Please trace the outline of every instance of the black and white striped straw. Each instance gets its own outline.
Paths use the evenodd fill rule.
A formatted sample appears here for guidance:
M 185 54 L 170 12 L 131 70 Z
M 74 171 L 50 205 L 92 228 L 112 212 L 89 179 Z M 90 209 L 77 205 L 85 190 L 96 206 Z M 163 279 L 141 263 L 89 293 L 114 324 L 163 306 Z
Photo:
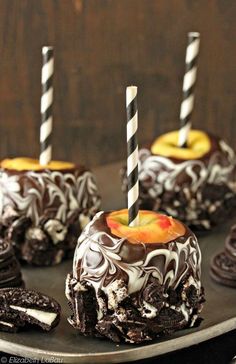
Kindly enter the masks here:
M 138 120 L 137 97 L 137 87 L 133 86 L 129 86 L 126 90 L 126 98 L 127 120 L 127 168 L 128 190 L 128 208 L 129 222 L 129 226 L 137 226 L 139 223 L 139 207 L 138 202 L 139 192 L 138 169 L 138 145 L 137 138 Z
M 52 77 L 53 79 L 54 66 L 53 47 L 44 46 L 42 49 L 42 53 L 43 61 L 41 79 L 42 86 L 41 105 L 41 116 L 40 139 L 40 157 L 39 159 L 40 165 L 46 165 L 51 162 L 52 156 L 52 145 L 51 141 L 53 120 L 52 113 L 53 94 Z
M 183 83 L 183 99 L 181 104 L 180 115 L 180 125 L 178 147 L 187 147 L 187 143 L 189 132 L 191 129 L 191 118 L 193 110 L 194 104 L 194 89 L 196 81 L 197 73 L 197 61 L 199 52 L 200 38 L 200 34 L 197 32 L 189 32 L 188 35 L 188 43 L 186 51 L 185 66 L 185 73 Z

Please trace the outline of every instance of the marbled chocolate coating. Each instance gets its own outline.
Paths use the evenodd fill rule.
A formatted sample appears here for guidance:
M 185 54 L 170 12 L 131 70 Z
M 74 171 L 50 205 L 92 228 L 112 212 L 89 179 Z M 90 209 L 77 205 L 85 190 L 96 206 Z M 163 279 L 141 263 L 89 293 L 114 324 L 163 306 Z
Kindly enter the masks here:
M 194 228 L 202 230 L 209 229 L 228 218 L 232 213 L 236 211 L 236 159 L 234 151 L 224 141 L 210 135 L 208 135 L 211 143 L 211 148 L 209 152 L 200 159 L 185 160 L 163 157 L 159 155 L 153 155 L 149 149 L 141 149 L 139 153 L 140 162 L 139 167 L 140 195 L 140 207 L 143 209 L 148 209 L 156 211 L 161 210 L 179 219 Z M 126 170 L 122 170 L 123 190 L 126 191 Z
M 94 178 L 91 172 L 81 168 L 69 169 L 71 170 L 57 171 L 44 170 L 42 171 L 28 171 L 0 170 L 0 215 L 2 215 L 5 207 L 10 205 L 19 212 L 24 215 L 31 218 L 34 224 L 37 225 L 41 216 L 47 214 L 48 217 L 58 219 L 64 224 L 76 209 L 87 210 L 92 214 L 98 210 L 100 204 L 100 200 Z
M 98 211 L 100 204 L 100 198 L 93 174 L 89 171 L 82 167 L 77 167 L 58 171 L 48 169 L 37 171 L 23 170 L 25 171 L 18 171 L 10 169 L 0 169 L 0 220 L 3 232 L 5 236 L 12 240 L 21 257 L 31 263 L 39 265 L 48 265 L 60 262 L 66 250 L 73 250 L 77 235 L 91 218 Z
M 165 244 L 155 243 L 130 243 L 129 240 L 116 237 L 111 233 L 106 221 L 107 213 L 99 212 L 90 223 L 86 226 L 79 239 L 74 257 L 73 276 L 81 282 L 88 282 L 97 291 L 101 289 L 106 292 L 114 281 L 121 278 L 127 285 L 129 294 L 142 290 L 146 284 L 150 276 L 155 277 L 162 286 L 163 284 L 167 290 L 170 286 L 175 289 L 179 283 L 191 274 L 195 281 L 200 285 L 200 276 L 201 254 L 196 238 L 187 227 L 185 235 L 177 239 Z
M 167 243 L 152 243 L 132 242 L 125 238 L 120 238 L 112 234 L 106 220 L 107 213 L 99 212 L 83 231 L 80 237 L 75 251 L 72 274 L 68 274 L 66 282 L 66 296 L 73 313 L 69 320 L 70 324 L 85 335 L 89 335 L 108 338 L 116 342 L 124 340 L 131 343 L 137 343 L 152 339 L 158 336 L 168 334 L 178 329 L 195 325 L 198 320 L 204 298 L 200 280 L 201 272 L 201 255 L 196 236 L 186 227 L 184 235 Z

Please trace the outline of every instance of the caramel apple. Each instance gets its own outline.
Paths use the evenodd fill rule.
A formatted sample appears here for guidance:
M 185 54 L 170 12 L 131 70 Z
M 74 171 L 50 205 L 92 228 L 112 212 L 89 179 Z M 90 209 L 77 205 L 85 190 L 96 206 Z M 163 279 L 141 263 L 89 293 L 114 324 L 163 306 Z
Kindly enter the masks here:
M 66 286 L 66 296 L 73 313 L 68 320 L 71 325 L 81 333 L 85 335 L 109 338 L 115 342 L 125 341 L 131 343 L 138 343 L 172 333 L 177 330 L 193 326 L 199 323 L 199 315 L 202 309 L 204 298 L 201 283 L 201 255 L 197 239 L 188 227 L 171 217 L 150 211 L 139 211 L 139 225 L 135 227 L 128 227 L 128 210 L 121 210 L 107 213 L 102 211 L 96 214 L 92 221 L 86 226 L 79 238 L 75 252 L 72 273 L 67 275 Z
M 31 264 L 38 265 L 51 265 L 59 263 L 65 257 L 71 254 L 76 244 L 77 236 L 98 210 L 100 205 L 100 199 L 93 174 L 85 168 L 69 162 L 53 161 L 42 167 L 37 160 L 26 158 L 14 158 L 1 161 L 0 178 L 0 216 L 1 236 L 11 241 L 19 257 Z
M 190 130 L 187 147 L 178 147 L 178 141 L 179 131 L 170 132 L 161 136 L 154 141 L 150 148 L 141 149 L 139 153 L 139 158 L 140 208 L 157 211 L 161 210 L 183 221 L 195 230 L 208 230 L 230 217 L 236 210 L 236 159 L 235 154 L 231 147 L 222 140 L 202 131 L 196 130 Z M 123 184 L 122 188 L 125 192 L 127 188 L 126 170 L 124 168 L 122 174 Z

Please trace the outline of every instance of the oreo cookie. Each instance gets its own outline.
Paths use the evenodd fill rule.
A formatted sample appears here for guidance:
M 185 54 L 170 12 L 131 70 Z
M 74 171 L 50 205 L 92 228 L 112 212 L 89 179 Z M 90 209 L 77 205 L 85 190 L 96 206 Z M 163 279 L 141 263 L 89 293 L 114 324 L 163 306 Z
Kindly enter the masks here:
M 0 240 L 0 288 L 13 287 L 23 287 L 24 285 L 24 281 L 23 283 L 21 272 L 20 265 L 15 256 L 12 246 L 8 240 Z
M 17 327 L 14 322 L 1 320 L 1 317 L 0 320 L 0 331 L 10 332 L 13 333 L 17 332 Z
M 235 261 L 236 263 L 236 225 L 235 225 L 231 227 L 231 229 L 230 233 L 225 242 L 225 252 L 229 258 Z
M 184 327 L 186 324 L 186 320 L 182 312 L 179 312 L 170 308 L 163 308 L 158 316 L 157 320 L 158 324 L 164 328 L 164 334 L 169 334 Z
M 26 236 L 24 245 L 22 246 L 21 253 L 23 259 L 32 265 L 39 266 L 49 266 L 54 265 L 60 263 L 65 254 L 65 248 L 63 243 L 59 243 L 55 245 L 52 244 L 49 237 L 42 229 L 38 228 L 33 228 L 28 230 Z
M 0 330 L 10 332 L 15 332 L 20 329 L 32 327 L 32 325 L 37 327 L 45 331 L 49 331 L 58 325 L 60 318 L 61 308 L 59 303 L 54 299 L 44 294 L 34 291 L 21 288 L 0 289 Z
M 0 239 L 0 268 L 1 268 L 5 261 L 14 254 L 13 251 L 12 245 L 6 240 Z
M 211 263 L 210 275 L 216 282 L 224 285 L 236 288 L 236 262 L 228 257 L 224 251 L 223 251 L 214 256 Z

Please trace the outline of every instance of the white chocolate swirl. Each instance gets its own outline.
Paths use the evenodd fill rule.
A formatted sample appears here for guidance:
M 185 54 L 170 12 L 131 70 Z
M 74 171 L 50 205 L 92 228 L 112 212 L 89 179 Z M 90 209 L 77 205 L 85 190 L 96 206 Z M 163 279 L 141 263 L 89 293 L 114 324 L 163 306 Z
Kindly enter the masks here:
M 222 140 L 218 143 L 225 156 L 225 164 L 220 163 L 221 152 L 217 151 L 212 154 L 207 164 L 200 160 L 189 160 L 177 163 L 168 158 L 159 156 L 151 155 L 150 151 L 146 149 L 140 150 L 139 180 L 141 184 L 150 179 L 150 187 L 147 193 L 152 197 L 156 197 L 161 194 L 163 190 L 170 191 L 176 191 L 180 190 L 179 178 L 184 174 L 186 174 L 189 180 L 185 182 L 194 194 L 203 184 L 208 183 L 220 184 L 224 183 L 228 184 L 231 175 L 235 169 L 236 161 L 234 151 Z M 232 186 L 236 193 L 236 180 Z
M 0 217 L 7 206 L 11 206 L 21 214 L 31 218 L 34 224 L 37 225 L 41 216 L 46 213 L 50 218 L 59 219 L 62 223 L 66 223 L 75 210 L 86 210 L 88 215 L 92 215 L 99 209 L 100 203 L 100 199 L 94 177 L 90 171 L 84 171 L 81 175 L 76 169 L 74 172 L 62 173 L 58 171 L 46 171 L 40 172 L 28 171 L 22 174 L 11 174 L 4 170 L 0 170 Z
M 106 293 L 111 285 L 118 279 L 122 279 L 127 282 L 128 294 L 131 294 L 140 291 L 146 284 L 150 276 L 155 277 L 162 286 L 163 284 L 167 290 L 169 287 L 176 288 L 182 280 L 183 281 L 192 275 L 200 290 L 201 255 L 197 240 L 194 234 L 188 233 L 187 237 L 182 237 L 166 244 L 154 244 L 151 249 L 146 248 L 146 244 L 139 244 L 138 249 L 144 253 L 139 253 L 136 260 L 127 250 L 132 244 L 125 239 L 117 238 L 104 231 L 97 231 L 94 225 L 97 221 L 103 218 L 104 212 L 100 212 L 95 215 L 93 220 L 87 225 L 80 237 L 75 251 L 73 267 L 73 277 L 80 282 L 85 282 L 93 286 L 96 292 L 101 289 Z
M 214 145 L 214 149 L 204 158 L 196 160 L 177 160 L 152 154 L 148 149 L 141 149 L 139 154 L 140 160 L 139 164 L 140 200 L 141 208 L 152 209 L 156 211 L 161 210 L 174 217 L 179 218 L 187 223 L 202 229 L 209 229 L 224 218 L 223 213 L 226 204 L 230 215 L 235 204 L 236 194 L 236 157 L 234 151 L 222 140 L 213 139 Z M 123 189 L 125 189 L 127 183 L 126 178 L 124 176 Z M 225 218 L 228 217 L 226 213 Z

